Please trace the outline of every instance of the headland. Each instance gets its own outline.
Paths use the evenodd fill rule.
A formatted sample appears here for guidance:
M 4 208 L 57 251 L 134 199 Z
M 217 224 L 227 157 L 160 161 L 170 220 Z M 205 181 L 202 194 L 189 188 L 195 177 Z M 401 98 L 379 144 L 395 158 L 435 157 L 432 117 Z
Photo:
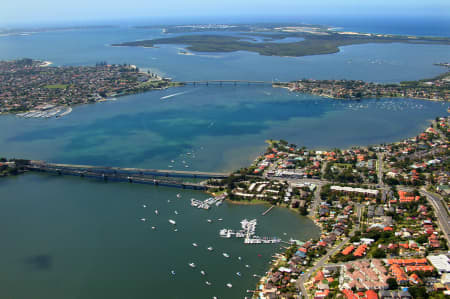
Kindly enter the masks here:
M 101 62 L 94 66 L 51 66 L 51 62 L 28 59 L 22 59 L 11 61 L 0 61 L 0 113 L 18 113 L 29 112 L 34 113 L 29 117 L 44 117 L 57 115 L 62 108 L 75 105 L 99 102 L 107 98 L 122 96 L 157 89 L 161 89 L 178 85 L 170 80 L 149 72 L 140 72 L 138 67 L 131 65 L 110 65 L 105 62 Z
M 158 44 L 175 44 L 188 45 L 187 50 L 198 52 L 225 52 L 246 51 L 258 53 L 265 56 L 298 57 L 312 55 L 330 54 L 339 52 L 339 47 L 351 45 L 374 43 L 398 43 L 421 44 L 435 44 L 450 45 L 450 39 L 446 37 L 429 37 L 366 33 L 337 31 L 330 27 L 318 25 L 293 24 L 289 25 L 283 24 L 262 24 L 260 25 L 190 25 L 162 27 L 164 33 L 171 34 L 187 34 L 170 37 L 148 40 L 117 43 L 112 46 L 152 47 Z M 287 38 L 299 38 L 303 40 L 294 42 L 281 42 Z M 216 32 L 229 33 L 231 35 L 217 35 Z M 147 27 L 142 26 L 138 28 L 156 28 L 153 26 Z M 193 35 L 190 33 L 202 33 Z

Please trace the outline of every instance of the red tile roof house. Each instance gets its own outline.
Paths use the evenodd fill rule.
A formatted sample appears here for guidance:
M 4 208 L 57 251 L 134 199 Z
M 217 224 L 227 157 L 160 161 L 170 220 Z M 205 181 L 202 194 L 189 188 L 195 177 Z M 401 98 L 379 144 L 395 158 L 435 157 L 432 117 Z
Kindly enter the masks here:
M 393 264 L 390 268 L 390 270 L 392 274 L 395 278 L 398 284 L 401 285 L 405 285 L 408 283 L 408 279 L 405 272 L 401 268 L 398 264 Z
M 357 248 L 353 254 L 356 257 L 362 257 L 364 255 L 367 248 L 367 245 L 365 244 L 360 245 L 358 248 Z
M 345 289 L 341 291 L 346 297 L 348 299 L 378 299 L 378 296 L 376 292 L 372 290 L 369 290 L 364 293 L 363 292 L 359 292 L 356 294 L 354 294 L 351 290 Z
M 323 273 L 322 271 L 318 271 L 315 277 L 314 276 L 314 281 L 315 283 L 320 282 L 325 278 Z
M 344 255 L 348 255 L 349 254 L 353 251 L 355 247 L 352 245 L 351 245 L 347 247 L 343 250 L 342 251 L 341 253 Z
M 366 290 L 366 298 L 369 299 L 378 299 L 378 296 L 376 292 L 372 290 L 368 290 L 367 292 Z
M 414 284 L 421 284 L 422 282 L 418 275 L 415 273 L 411 274 L 409 277 L 409 281 Z
M 407 202 L 411 202 L 416 201 L 420 199 L 420 196 L 413 196 L 415 195 L 406 191 L 400 190 L 398 192 L 399 198 L 401 203 Z
M 440 243 L 438 237 L 434 234 L 433 234 L 428 238 L 430 247 L 434 248 L 438 248 L 440 247 Z

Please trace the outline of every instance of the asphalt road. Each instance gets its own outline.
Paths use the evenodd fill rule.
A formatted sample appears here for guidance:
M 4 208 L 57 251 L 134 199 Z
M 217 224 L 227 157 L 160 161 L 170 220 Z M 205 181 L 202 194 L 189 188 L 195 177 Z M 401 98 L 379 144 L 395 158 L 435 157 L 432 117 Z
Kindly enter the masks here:
M 426 197 L 433 207 L 434 208 L 436 217 L 437 217 L 439 226 L 447 240 L 447 243 L 450 249 L 450 227 L 449 223 L 450 219 L 449 215 L 447 214 L 447 210 L 443 203 L 441 198 L 437 195 L 421 189 L 420 192 L 422 195 Z

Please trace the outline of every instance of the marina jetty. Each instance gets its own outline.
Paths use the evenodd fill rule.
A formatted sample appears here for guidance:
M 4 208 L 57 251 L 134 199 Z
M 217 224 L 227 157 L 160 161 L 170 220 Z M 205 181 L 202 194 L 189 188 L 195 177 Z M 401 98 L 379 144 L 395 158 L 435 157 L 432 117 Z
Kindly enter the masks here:
M 79 104 L 93 103 L 116 97 L 179 85 L 166 78 L 162 78 L 150 72 L 141 72 L 137 66 L 125 64 L 121 65 L 100 62 L 93 66 L 54 66 L 46 62 L 26 58 L 12 61 L 0 61 L 0 113 L 14 113 L 24 117 L 61 117 L 71 112 L 67 107 Z
M 256 219 L 250 220 L 244 219 L 240 222 L 242 229 L 234 232 L 234 230 L 225 228 L 220 230 L 219 235 L 224 238 L 229 238 L 233 237 L 240 238 L 244 238 L 244 244 L 273 244 L 281 242 L 281 239 L 274 237 L 271 238 L 267 237 L 260 237 L 255 235 L 257 221 Z

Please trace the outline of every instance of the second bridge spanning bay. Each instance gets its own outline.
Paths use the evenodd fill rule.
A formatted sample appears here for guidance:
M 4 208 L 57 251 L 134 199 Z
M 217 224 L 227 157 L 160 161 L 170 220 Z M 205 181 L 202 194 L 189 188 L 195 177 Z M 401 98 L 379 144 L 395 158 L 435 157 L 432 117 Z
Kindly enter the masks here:
M 179 83 L 187 85 L 220 85 L 235 85 L 233 86 L 242 85 L 268 85 L 272 86 L 277 85 L 275 86 L 282 85 L 286 85 L 289 83 L 287 82 L 269 81 L 247 80 L 198 80 L 196 81 L 185 81 L 179 82 Z

